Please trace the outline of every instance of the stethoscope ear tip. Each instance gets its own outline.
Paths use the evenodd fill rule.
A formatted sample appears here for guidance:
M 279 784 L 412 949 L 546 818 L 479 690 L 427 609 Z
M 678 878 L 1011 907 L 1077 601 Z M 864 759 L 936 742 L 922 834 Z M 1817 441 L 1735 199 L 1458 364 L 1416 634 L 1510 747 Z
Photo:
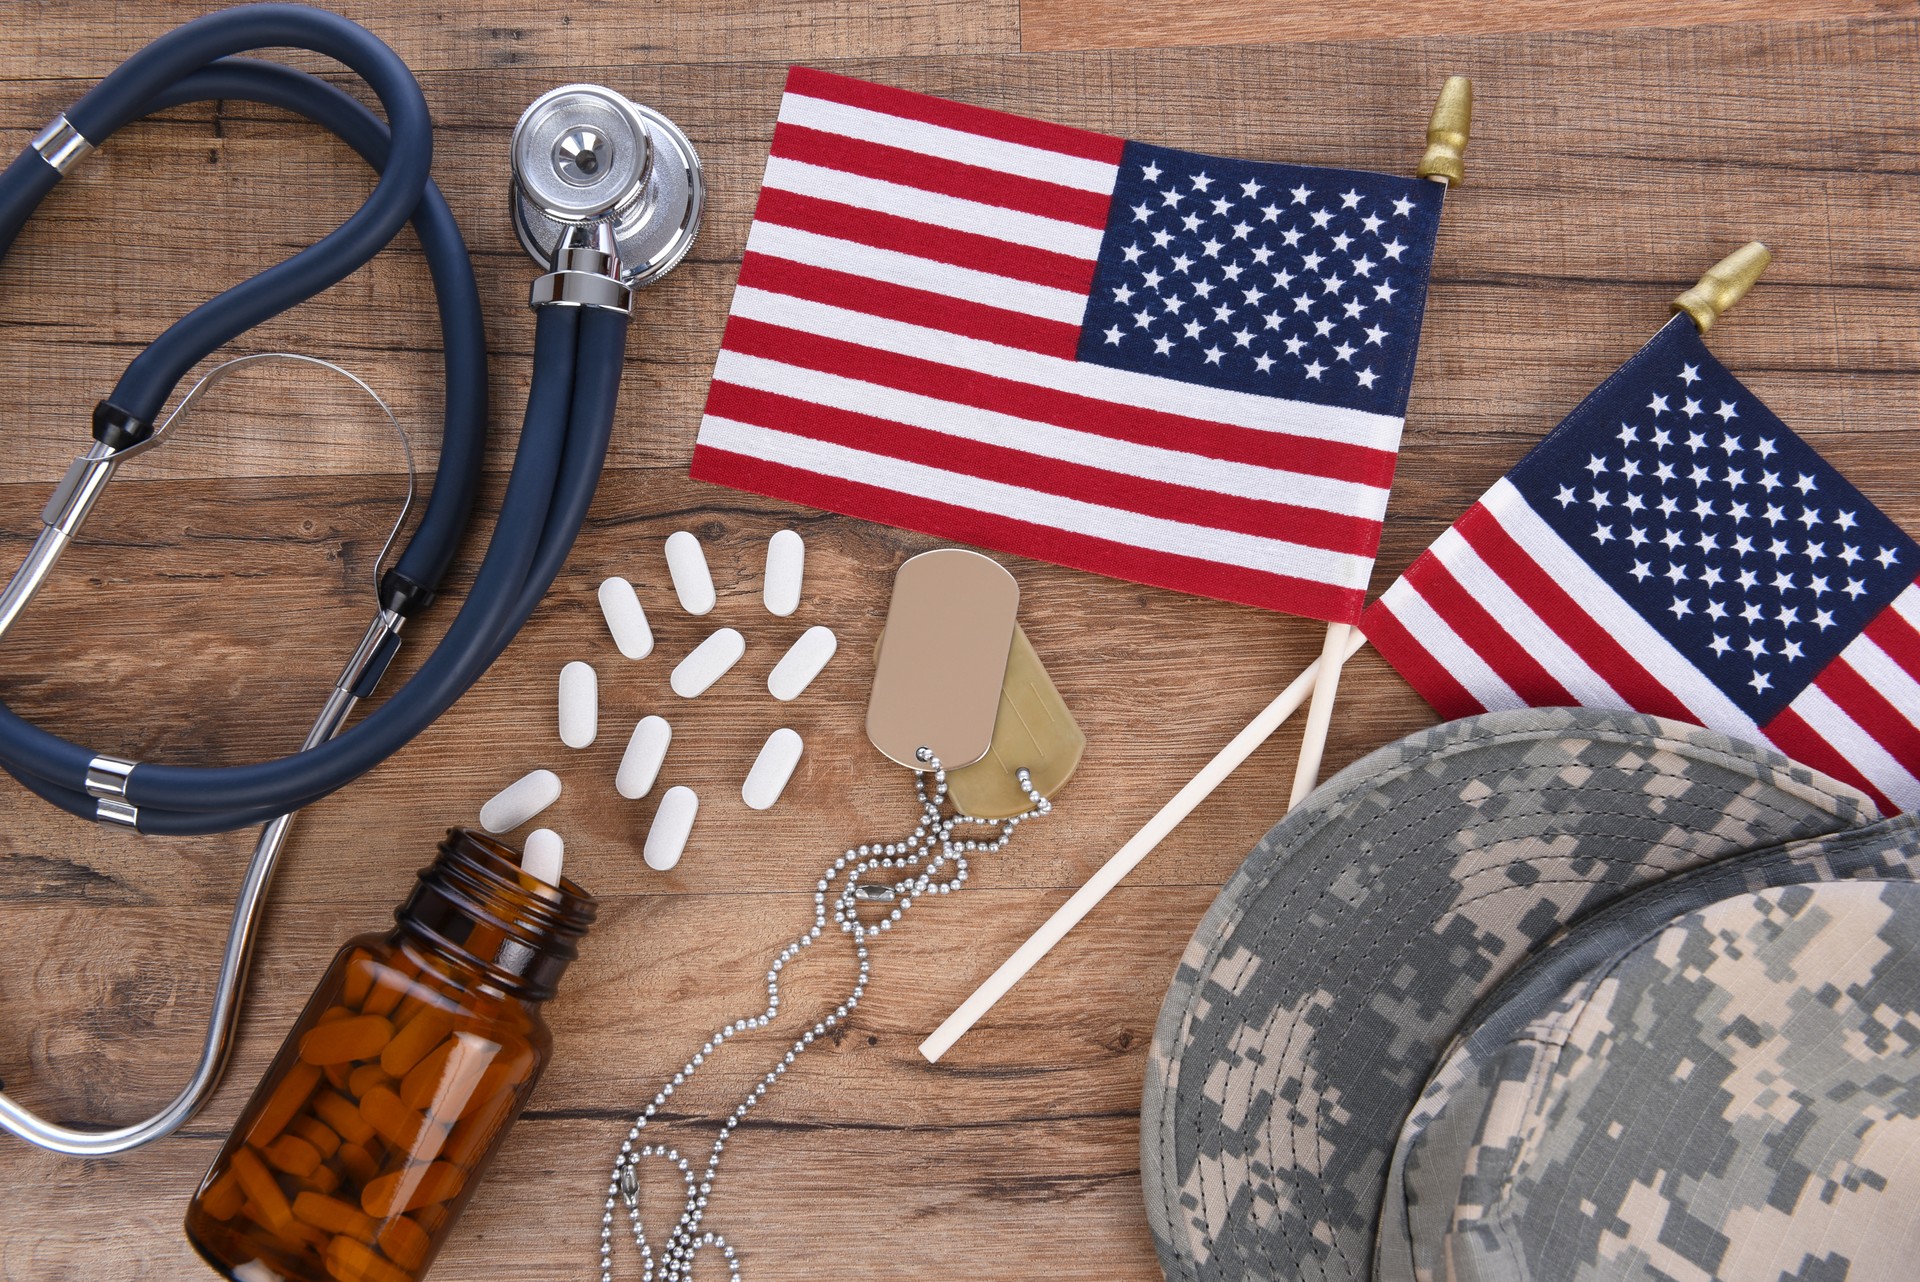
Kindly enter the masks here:
M 569 231 L 599 223 L 610 226 L 617 244 L 623 284 L 639 289 L 663 276 L 685 258 L 697 234 L 706 192 L 699 158 L 686 134 L 667 117 L 602 86 L 570 83 L 543 94 L 526 109 L 515 128 L 511 144 L 514 225 L 523 246 L 543 266 L 551 267 Z

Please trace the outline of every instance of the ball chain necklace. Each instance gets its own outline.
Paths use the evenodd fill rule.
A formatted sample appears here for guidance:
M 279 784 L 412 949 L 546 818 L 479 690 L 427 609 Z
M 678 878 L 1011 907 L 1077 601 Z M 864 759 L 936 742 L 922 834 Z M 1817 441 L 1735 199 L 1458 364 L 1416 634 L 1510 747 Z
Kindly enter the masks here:
M 870 980 L 870 947 L 897 924 L 918 896 L 950 894 L 968 880 L 968 855 L 1001 851 L 1023 820 L 1048 815 L 1051 803 L 1036 791 L 1026 768 L 1016 772 L 1019 786 L 1031 804 L 1025 812 L 1003 820 L 981 820 L 947 810 L 947 774 L 932 751 L 922 747 L 916 755 L 926 769 L 913 774 L 922 817 L 913 832 L 901 841 L 852 847 L 830 865 L 815 886 L 813 925 L 782 948 L 767 973 L 765 1010 L 721 1026 L 661 1089 L 638 1116 L 615 1158 L 600 1230 L 599 1265 L 602 1282 L 613 1282 L 613 1242 L 616 1210 L 623 1200 L 641 1263 L 641 1282 L 688 1282 L 697 1253 L 709 1246 L 720 1251 L 732 1280 L 742 1277 L 736 1250 L 724 1237 L 702 1227 L 726 1145 L 748 1113 L 806 1049 L 852 1015 Z M 823 935 L 829 915 L 842 933 L 853 937 L 858 971 L 847 997 L 794 1040 L 777 1063 L 748 1092 L 721 1125 L 700 1173 L 678 1148 L 665 1143 L 640 1143 L 644 1131 L 673 1097 L 734 1035 L 769 1025 L 780 1012 L 779 978 L 786 965 Z M 641 1160 L 659 1158 L 678 1171 L 685 1187 L 685 1207 L 657 1258 L 643 1226 L 639 1204 Z M 990 839 L 956 837 L 963 824 L 998 830 Z M 863 906 L 878 915 L 869 923 L 859 916 Z M 935 784 L 930 794 L 925 778 L 930 772 Z M 880 869 L 875 881 L 862 879 Z

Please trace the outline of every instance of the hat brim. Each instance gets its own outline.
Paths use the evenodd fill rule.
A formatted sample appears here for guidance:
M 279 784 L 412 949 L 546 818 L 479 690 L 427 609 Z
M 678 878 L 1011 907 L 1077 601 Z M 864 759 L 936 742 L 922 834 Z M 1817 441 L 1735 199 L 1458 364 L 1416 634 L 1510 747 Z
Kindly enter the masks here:
M 1333 778 L 1261 840 L 1212 906 L 1191 940 L 1162 1010 L 1149 1056 L 1142 1113 L 1142 1172 L 1149 1219 L 1168 1279 L 1368 1279 L 1387 1169 L 1401 1126 L 1441 1054 L 1474 1006 L 1562 928 L 1649 882 L 1732 857 L 1870 824 L 1880 816 L 1864 795 L 1773 752 L 1695 727 L 1631 713 L 1553 709 L 1496 713 L 1437 726 L 1382 749 Z

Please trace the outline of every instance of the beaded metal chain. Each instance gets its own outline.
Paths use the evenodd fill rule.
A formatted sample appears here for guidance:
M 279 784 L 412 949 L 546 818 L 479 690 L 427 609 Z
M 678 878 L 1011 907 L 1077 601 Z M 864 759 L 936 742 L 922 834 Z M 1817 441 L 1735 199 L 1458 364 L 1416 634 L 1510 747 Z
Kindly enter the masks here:
M 1018 784 L 1031 803 L 1027 812 L 999 821 L 942 813 L 947 797 L 946 772 L 931 751 L 923 747 L 916 755 L 929 770 L 915 772 L 913 781 L 923 814 L 911 836 L 894 843 L 860 845 L 836 859 L 816 884 L 813 926 L 782 948 L 766 975 L 767 1005 L 762 1012 L 722 1026 L 660 1090 L 637 1118 L 621 1146 L 608 1187 L 600 1235 L 601 1282 L 613 1282 L 612 1242 L 616 1208 L 623 1199 L 642 1265 L 641 1282 L 688 1282 L 696 1255 L 707 1246 L 720 1250 L 732 1280 L 742 1275 L 734 1246 L 702 1224 L 726 1144 L 748 1113 L 806 1049 L 851 1015 L 869 985 L 871 943 L 898 923 L 917 896 L 950 894 L 968 881 L 968 854 L 999 852 L 1024 820 L 1050 814 L 1050 801 L 1035 790 L 1027 769 L 1018 771 Z M 822 935 L 829 913 L 841 932 L 854 938 L 858 973 L 848 997 L 790 1044 L 780 1061 L 755 1084 L 720 1127 L 700 1175 L 675 1146 L 639 1142 L 646 1127 L 709 1058 L 738 1033 L 767 1026 L 780 1012 L 779 978 L 786 965 Z M 657 1261 L 644 1229 L 639 1208 L 639 1162 L 657 1156 L 677 1169 L 686 1187 L 686 1204 Z M 991 840 L 956 838 L 954 830 L 966 824 L 998 828 Z M 861 905 L 892 904 L 886 914 L 870 924 L 859 919 Z M 891 881 L 861 881 L 873 869 L 910 872 Z M 929 772 L 935 781 L 930 795 L 924 778 Z

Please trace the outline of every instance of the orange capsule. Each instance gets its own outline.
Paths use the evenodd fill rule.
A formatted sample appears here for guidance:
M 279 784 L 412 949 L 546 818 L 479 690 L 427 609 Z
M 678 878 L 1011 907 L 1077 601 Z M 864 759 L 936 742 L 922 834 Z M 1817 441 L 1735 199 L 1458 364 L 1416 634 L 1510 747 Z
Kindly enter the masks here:
M 392 1086 L 394 1079 L 376 1062 L 369 1062 L 353 1069 L 349 1077 L 348 1092 L 356 1099 L 363 1098 L 368 1091 L 380 1086 Z
M 450 1061 L 460 1044 L 456 1038 L 448 1037 L 420 1060 L 405 1076 L 401 1083 L 399 1094 L 407 1108 L 424 1110 L 431 1104 Z
M 379 1229 L 378 1242 L 381 1250 L 404 1269 L 417 1272 L 425 1262 L 430 1244 L 429 1234 L 412 1219 L 403 1215 L 390 1220 Z
M 213 1219 L 221 1221 L 229 1220 L 240 1211 L 246 1200 L 246 1195 L 233 1171 L 228 1169 L 210 1183 L 200 1198 L 200 1205 Z
M 284 1238 L 303 1243 L 317 1251 L 323 1252 L 329 1244 L 332 1235 L 297 1220 L 292 1220 L 280 1235 Z
M 375 1133 L 354 1103 L 345 1097 L 332 1091 L 322 1091 L 314 1097 L 314 1113 L 344 1140 L 356 1146 L 365 1146 Z
M 434 1006 L 424 1006 L 404 1023 L 381 1051 L 379 1066 L 394 1078 L 402 1078 L 447 1037 L 453 1026 L 452 1017 Z
M 365 1014 L 385 1016 L 391 1012 L 412 987 L 412 976 L 419 974 L 417 965 L 402 954 L 396 957 L 390 965 L 377 967 L 372 987 L 359 1009 Z
M 297 1219 L 329 1233 L 345 1234 L 370 1245 L 375 1239 L 377 1227 L 374 1221 L 358 1208 L 335 1198 L 304 1192 L 295 1198 L 292 1204 L 292 1213 Z
M 440 1150 L 439 1156 L 462 1167 L 470 1167 L 512 1116 L 515 1097 L 514 1090 L 508 1089 L 497 1094 L 489 1101 L 469 1109 L 452 1129 Z
M 377 1056 L 394 1034 L 393 1023 L 379 1015 L 359 1015 L 315 1026 L 302 1036 L 300 1044 L 300 1059 L 311 1065 L 326 1065 L 368 1059 Z
M 359 1009 L 370 991 L 375 977 L 375 967 L 369 954 L 363 949 L 355 949 L 349 960 L 340 998 L 346 1006 Z
M 351 1064 L 346 1062 L 324 1066 L 323 1071 L 325 1078 L 334 1089 L 343 1093 L 349 1090 Z
M 270 1096 L 247 1135 L 247 1143 L 263 1145 L 273 1140 L 301 1109 L 319 1082 L 320 1070 L 310 1064 L 297 1063 L 288 1070 Z
M 303 1114 L 288 1125 L 290 1131 L 315 1147 L 323 1160 L 332 1158 L 340 1145 L 340 1138 L 333 1130 L 311 1115 Z
M 402 1083 L 401 1098 L 409 1107 L 427 1110 L 445 1124 L 450 1124 L 462 1114 L 476 1092 L 482 1089 L 487 1074 L 500 1050 L 499 1044 L 464 1030 L 442 1042 L 442 1048 L 423 1060 Z
M 465 1117 L 481 1104 L 492 1100 L 501 1093 L 518 1086 L 526 1080 L 533 1066 L 533 1056 L 526 1046 L 515 1046 L 511 1052 L 496 1056 L 469 1096 L 460 1116 Z
M 434 1126 L 427 1115 L 408 1108 L 389 1087 L 376 1087 L 362 1098 L 360 1106 L 362 1115 L 373 1129 L 403 1154 L 417 1160 L 433 1156 L 445 1134 L 444 1128 Z
M 466 1176 L 459 1167 L 443 1160 L 429 1163 L 416 1163 L 381 1176 L 367 1185 L 362 1191 L 362 1210 L 377 1219 L 384 1219 L 395 1214 L 449 1200 L 458 1194 Z
M 383 1258 L 369 1246 L 345 1234 L 334 1236 L 326 1248 L 324 1260 L 328 1271 L 338 1282 L 413 1282 L 412 1275 Z
M 340 1172 L 324 1160 L 310 1175 L 297 1179 L 301 1191 L 318 1193 L 324 1195 L 331 1195 L 339 1188 L 342 1178 Z
M 337 1004 L 327 1008 L 315 1020 L 315 1024 L 323 1024 L 350 1017 L 354 1012 L 346 1006 Z
M 343 1142 L 338 1154 L 338 1161 L 344 1174 L 357 1185 L 363 1185 L 373 1179 L 378 1173 L 378 1161 L 359 1143 Z
M 247 1203 L 259 1212 L 253 1218 L 275 1232 L 281 1232 L 292 1220 L 290 1205 L 272 1173 L 252 1148 L 243 1146 L 235 1151 L 231 1159 L 231 1169 L 246 1197 Z
M 268 1163 L 276 1169 L 298 1177 L 308 1176 L 320 1165 L 320 1154 L 313 1145 L 293 1134 L 283 1134 L 261 1150 L 262 1155 Z

